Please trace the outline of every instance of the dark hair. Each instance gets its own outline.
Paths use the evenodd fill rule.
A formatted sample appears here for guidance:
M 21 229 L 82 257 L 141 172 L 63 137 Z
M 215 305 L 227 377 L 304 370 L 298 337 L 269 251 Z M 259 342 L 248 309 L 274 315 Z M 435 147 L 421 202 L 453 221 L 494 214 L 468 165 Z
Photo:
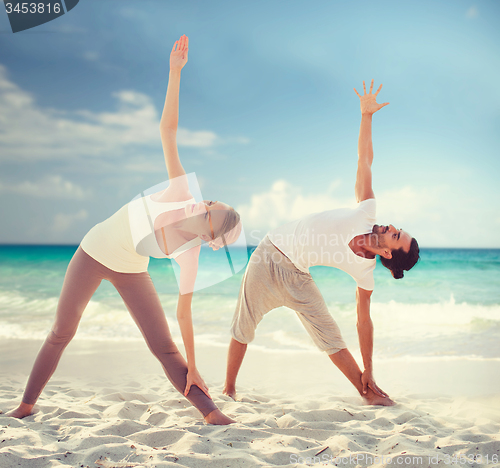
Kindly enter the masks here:
M 380 259 L 383 265 L 390 270 L 394 278 L 397 279 L 403 278 L 404 275 L 403 270 L 409 270 L 419 261 L 419 247 L 415 238 L 412 238 L 409 251 L 406 253 L 402 248 L 392 251 L 392 258 L 390 259 L 380 256 Z

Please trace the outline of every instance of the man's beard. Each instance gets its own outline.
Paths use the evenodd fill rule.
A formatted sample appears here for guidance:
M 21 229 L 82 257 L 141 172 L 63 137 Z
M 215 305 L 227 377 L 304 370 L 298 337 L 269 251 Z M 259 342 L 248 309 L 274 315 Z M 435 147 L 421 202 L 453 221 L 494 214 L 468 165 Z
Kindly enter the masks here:
M 376 248 L 385 248 L 386 246 L 385 240 L 383 234 L 384 229 L 380 226 L 376 225 L 372 231 L 371 236 L 371 242 L 372 246 Z

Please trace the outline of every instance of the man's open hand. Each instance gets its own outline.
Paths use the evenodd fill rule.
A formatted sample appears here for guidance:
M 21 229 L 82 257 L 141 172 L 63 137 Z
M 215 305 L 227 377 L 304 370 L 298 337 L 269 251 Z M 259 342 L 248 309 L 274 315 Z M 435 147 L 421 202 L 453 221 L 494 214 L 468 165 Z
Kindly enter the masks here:
M 361 96 L 354 87 L 355 92 L 360 99 L 361 113 L 364 114 L 371 115 L 379 110 L 383 107 L 389 104 L 388 102 L 380 104 L 376 103 L 376 98 L 382 87 L 382 83 L 374 95 L 372 93 L 374 82 L 373 79 L 371 82 L 370 90 L 368 94 L 366 92 L 365 82 L 363 81 L 364 96 Z
M 371 371 L 367 371 L 365 370 L 362 375 L 361 377 L 361 381 L 363 386 L 363 394 L 367 394 L 367 389 L 369 388 L 376 394 L 382 397 L 388 397 L 388 395 L 379 388 L 376 384 Z

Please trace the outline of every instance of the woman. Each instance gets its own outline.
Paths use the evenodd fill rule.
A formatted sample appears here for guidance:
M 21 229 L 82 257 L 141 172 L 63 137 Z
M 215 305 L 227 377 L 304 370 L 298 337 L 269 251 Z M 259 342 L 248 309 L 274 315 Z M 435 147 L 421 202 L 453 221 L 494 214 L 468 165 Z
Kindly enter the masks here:
M 107 279 L 115 286 L 145 338 L 149 348 L 160 361 L 170 381 L 203 415 L 206 422 L 213 424 L 228 424 L 234 421 L 222 414 L 211 399 L 206 385 L 196 368 L 191 310 L 192 294 L 196 277 L 201 241 L 207 241 L 214 250 L 237 239 L 241 230 L 238 214 L 225 203 L 208 201 L 196 203 L 189 191 L 186 174 L 179 158 L 176 141 L 180 79 L 181 70 L 188 60 L 188 37 L 182 36 L 174 45 L 170 58 L 170 72 L 165 105 L 160 125 L 161 137 L 170 184 L 167 190 L 130 202 L 105 221 L 97 225 L 86 235 L 68 267 L 58 305 L 55 322 L 35 361 L 21 404 L 7 415 L 19 418 L 29 415 L 41 392 L 55 370 L 61 354 L 76 332 L 82 313 L 102 279 Z M 181 267 L 177 316 L 187 356 L 187 364 L 172 340 L 160 301 L 147 270 L 149 256 L 173 258 Z

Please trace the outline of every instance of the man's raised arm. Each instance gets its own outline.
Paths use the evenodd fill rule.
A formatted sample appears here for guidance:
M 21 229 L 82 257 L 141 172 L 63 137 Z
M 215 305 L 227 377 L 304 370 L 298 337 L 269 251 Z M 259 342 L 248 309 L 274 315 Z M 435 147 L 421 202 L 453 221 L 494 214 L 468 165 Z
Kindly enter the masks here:
M 371 167 L 373 160 L 372 131 L 372 115 L 377 111 L 390 103 L 377 104 L 376 98 L 382 87 L 382 83 L 374 95 L 372 93 L 374 80 L 372 80 L 369 94 L 366 93 L 365 81 L 363 84 L 364 95 L 361 97 L 355 88 L 354 90 L 360 99 L 361 112 L 362 116 L 358 144 L 358 166 L 355 190 L 356 199 L 358 203 L 367 199 L 374 198 L 372 186 L 372 176 Z

